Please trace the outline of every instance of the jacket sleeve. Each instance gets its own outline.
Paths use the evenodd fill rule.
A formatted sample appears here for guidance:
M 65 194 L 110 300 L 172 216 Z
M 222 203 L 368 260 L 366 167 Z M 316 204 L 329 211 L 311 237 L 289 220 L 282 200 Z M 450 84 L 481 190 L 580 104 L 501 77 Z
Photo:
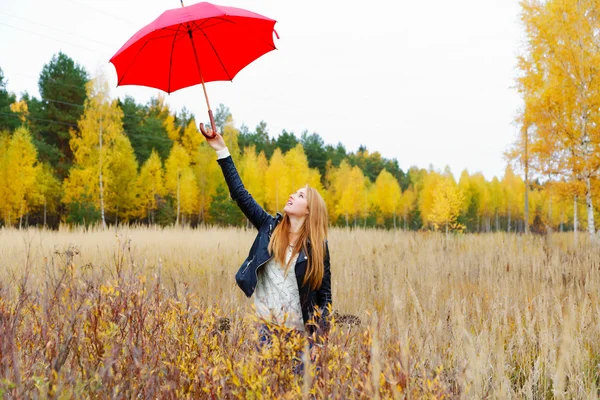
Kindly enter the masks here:
M 325 246 L 324 273 L 322 282 L 320 287 L 316 293 L 316 299 L 318 307 L 321 312 L 321 316 L 319 320 L 319 330 L 323 333 L 327 332 L 329 328 L 329 314 L 332 303 L 331 286 L 330 256 L 327 240 Z
M 232 199 L 235 200 L 241 210 L 254 226 L 258 229 L 260 228 L 269 215 L 253 198 L 245 188 L 238 173 L 231 156 L 230 156 L 217 160 L 222 170 L 224 177 L 229 189 Z

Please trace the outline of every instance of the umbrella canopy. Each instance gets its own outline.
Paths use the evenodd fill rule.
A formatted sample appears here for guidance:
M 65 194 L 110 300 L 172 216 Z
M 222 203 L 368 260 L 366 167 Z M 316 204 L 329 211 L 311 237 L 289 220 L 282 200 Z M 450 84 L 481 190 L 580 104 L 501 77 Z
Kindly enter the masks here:
M 276 49 L 273 39 L 275 20 L 240 8 L 228 7 L 203 2 L 192 5 L 166 11 L 155 20 L 141 29 L 128 40 L 110 60 L 117 72 L 118 85 L 141 85 L 155 88 L 171 93 L 179 89 L 206 82 L 232 80 L 240 70 L 264 54 Z M 204 86 L 205 95 L 212 124 L 213 120 Z

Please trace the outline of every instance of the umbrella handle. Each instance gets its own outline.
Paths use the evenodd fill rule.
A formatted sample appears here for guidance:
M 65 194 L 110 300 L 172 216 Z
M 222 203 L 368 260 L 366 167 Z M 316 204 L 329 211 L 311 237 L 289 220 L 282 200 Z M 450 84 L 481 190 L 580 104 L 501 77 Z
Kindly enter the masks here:
M 208 139 L 213 139 L 216 135 L 217 129 L 216 131 L 216 126 L 212 110 L 209 109 L 208 112 L 212 130 L 213 134 L 212 136 L 209 136 L 208 133 L 205 128 L 203 123 L 200 123 L 199 126 L 201 133 Z

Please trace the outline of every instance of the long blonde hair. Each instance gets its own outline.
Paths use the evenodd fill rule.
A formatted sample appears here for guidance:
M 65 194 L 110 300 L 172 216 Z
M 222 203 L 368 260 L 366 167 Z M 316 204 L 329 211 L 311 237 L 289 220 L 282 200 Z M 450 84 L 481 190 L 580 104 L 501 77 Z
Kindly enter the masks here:
M 308 257 L 306 273 L 304 277 L 303 286 L 308 282 L 312 290 L 316 290 L 320 287 L 324 273 L 324 263 L 328 225 L 328 221 L 327 208 L 324 200 L 317 190 L 306 185 L 307 204 L 308 214 L 302 226 L 299 230 L 300 234 L 293 250 L 292 255 L 298 254 L 302 249 Z M 282 221 L 278 224 L 273 233 L 269 243 L 268 250 L 274 255 L 274 259 L 281 265 L 285 265 L 285 272 L 287 273 L 291 263 L 286 264 L 285 260 L 289 239 L 289 232 L 291 228 L 290 218 L 286 213 Z M 311 249 L 309 253 L 308 248 L 309 241 Z

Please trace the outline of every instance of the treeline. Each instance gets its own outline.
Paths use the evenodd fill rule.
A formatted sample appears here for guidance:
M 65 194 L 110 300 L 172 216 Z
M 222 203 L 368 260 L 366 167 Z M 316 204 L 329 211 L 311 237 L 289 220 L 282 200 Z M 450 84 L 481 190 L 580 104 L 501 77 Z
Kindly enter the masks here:
M 0 219 L 5 226 L 57 226 L 61 223 L 76 224 L 213 224 L 242 226 L 248 223 L 230 198 L 214 153 L 199 133 L 194 116 L 185 109 L 175 112 L 169 109 L 161 95 L 139 105 L 133 98 L 111 99 L 106 81 L 101 75 L 91 79 L 85 70 L 65 54 L 59 52 L 43 68 L 39 78 L 40 99 L 25 93 L 18 98 L 7 90 L 6 80 L 0 69 Z M 215 114 L 218 127 L 222 132 L 248 190 L 271 214 L 282 209 L 290 193 L 307 183 L 321 191 L 328 205 L 331 223 L 335 225 L 419 229 L 465 230 L 470 232 L 523 231 L 529 226 L 538 231 L 571 229 L 584 207 L 577 208 L 568 185 L 560 183 L 529 184 L 529 213 L 526 224 L 524 217 L 525 184 L 508 165 L 504 177 L 486 181 L 482 174 L 463 172 L 457 182 L 449 170 L 439 171 L 412 167 L 404 173 L 396 159 L 387 159 L 362 147 L 351 153 L 341 144 L 326 144 L 319 134 L 304 132 L 299 135 L 284 130 L 277 137 L 269 135 L 267 123 L 261 122 L 252 130 L 246 126 L 236 127 L 227 107 L 220 105 Z

